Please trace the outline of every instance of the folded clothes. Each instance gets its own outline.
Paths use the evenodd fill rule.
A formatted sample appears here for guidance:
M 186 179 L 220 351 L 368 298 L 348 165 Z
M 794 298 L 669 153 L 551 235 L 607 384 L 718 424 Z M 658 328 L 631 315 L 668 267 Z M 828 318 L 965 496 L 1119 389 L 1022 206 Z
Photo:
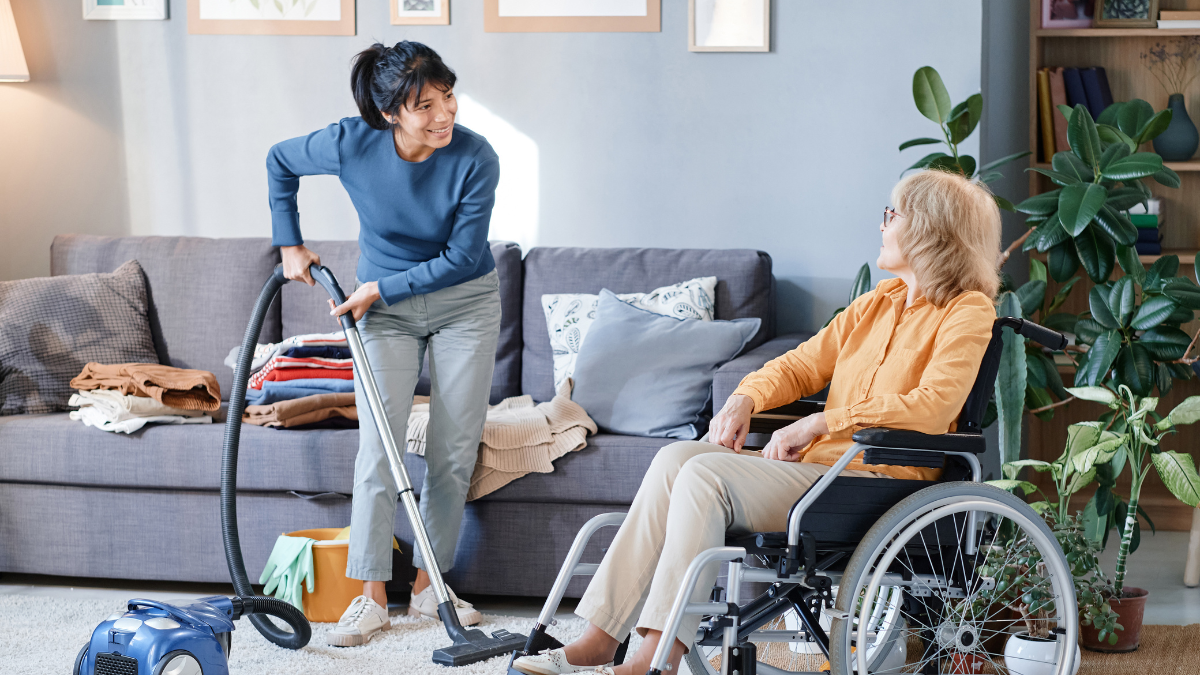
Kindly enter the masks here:
M 91 362 L 86 364 L 80 375 L 71 380 L 70 385 L 74 389 L 87 390 L 106 389 L 134 395 L 150 397 L 167 406 L 188 410 L 203 410 L 210 411 L 219 409 L 221 400 L 219 385 L 214 374 L 207 371 L 177 368 L 158 364 L 134 363 L 108 365 Z
M 69 405 L 79 407 L 92 407 L 101 413 L 109 421 L 116 422 L 141 417 L 172 415 L 191 417 L 201 416 L 204 412 L 197 410 L 188 410 L 167 406 L 150 397 L 128 395 L 112 390 L 96 389 L 88 391 L 82 390 L 70 397 Z
M 257 344 L 251 366 L 251 373 L 256 372 L 263 367 L 274 357 L 295 347 L 319 347 L 328 346 L 349 348 L 343 332 L 339 331 L 334 333 L 320 334 L 310 334 L 294 336 L 277 343 Z M 241 350 L 240 346 L 234 346 L 223 363 L 232 369 L 236 367 L 237 360 Z
M 329 393 L 308 396 L 296 399 L 280 401 L 267 405 L 256 405 L 248 406 L 243 415 L 243 421 L 250 424 L 281 428 L 288 428 L 311 425 L 334 418 L 342 418 L 357 421 L 358 417 L 353 393 Z
M 337 377 L 328 373 L 332 371 L 344 371 L 348 374 L 352 373 L 353 363 L 351 359 L 334 359 L 315 357 L 299 358 L 280 355 L 273 358 L 260 370 L 249 379 L 248 387 L 259 388 L 262 382 L 269 380 L 278 381 L 288 379 L 296 379 L 306 377 Z M 273 374 L 282 370 L 310 371 L 319 370 L 324 374 L 305 374 L 288 377 L 272 377 Z
M 299 347 L 292 347 L 278 355 L 284 356 L 301 358 L 318 357 L 337 359 L 349 359 L 352 355 L 348 347 L 326 346 L 303 346 Z
M 354 384 L 352 380 L 325 378 L 323 379 L 308 379 L 279 382 L 268 381 L 263 383 L 262 389 L 247 389 L 246 400 L 248 405 L 269 405 L 277 402 L 325 393 L 354 392 Z
M 160 415 L 141 417 L 133 417 L 114 422 L 106 416 L 105 412 L 93 406 L 85 406 L 80 409 L 69 413 L 69 418 L 97 428 L 103 431 L 124 433 L 128 434 L 138 430 L 150 423 L 163 424 L 209 424 L 213 422 L 212 417 L 207 415 L 190 416 L 180 415 Z M 77 397 L 73 396 L 72 401 Z

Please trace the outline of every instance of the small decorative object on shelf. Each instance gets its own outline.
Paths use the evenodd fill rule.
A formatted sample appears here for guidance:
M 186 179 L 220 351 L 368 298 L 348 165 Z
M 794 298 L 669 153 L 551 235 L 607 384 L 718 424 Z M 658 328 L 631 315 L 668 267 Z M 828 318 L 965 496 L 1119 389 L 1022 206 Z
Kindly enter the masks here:
M 1161 11 L 1157 27 L 1160 29 L 1200 29 L 1200 11 Z
M 167 0 L 83 0 L 83 19 L 88 20 L 162 20 L 168 18 L 168 5 Z
M 1187 113 L 1183 93 L 1195 79 L 1197 74 L 1196 64 L 1200 57 L 1200 36 L 1191 36 L 1174 41 L 1169 44 L 1157 43 L 1147 51 L 1141 54 L 1141 59 L 1149 71 L 1169 95 L 1168 106 L 1172 113 L 1171 123 L 1161 135 L 1154 139 L 1154 149 L 1166 161 L 1186 161 L 1193 156 L 1200 145 L 1200 135 Z
M 1091 28 L 1093 21 L 1095 0 L 1042 0 L 1042 28 L 1054 29 Z
M 1157 28 L 1158 0 L 1098 0 L 1093 24 L 1095 27 L 1110 28 Z
M 450 0 L 391 0 L 391 17 L 390 24 L 395 25 L 450 25 Z

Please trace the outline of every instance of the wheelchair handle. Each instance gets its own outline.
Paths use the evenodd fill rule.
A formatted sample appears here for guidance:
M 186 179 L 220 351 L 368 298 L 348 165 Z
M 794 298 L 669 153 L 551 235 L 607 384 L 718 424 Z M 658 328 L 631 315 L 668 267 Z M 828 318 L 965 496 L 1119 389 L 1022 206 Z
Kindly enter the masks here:
M 1009 327 L 1019 334 L 1054 351 L 1060 351 L 1068 345 L 1068 339 L 1060 333 L 1024 319 L 1013 317 L 1001 317 L 997 321 L 1001 327 Z

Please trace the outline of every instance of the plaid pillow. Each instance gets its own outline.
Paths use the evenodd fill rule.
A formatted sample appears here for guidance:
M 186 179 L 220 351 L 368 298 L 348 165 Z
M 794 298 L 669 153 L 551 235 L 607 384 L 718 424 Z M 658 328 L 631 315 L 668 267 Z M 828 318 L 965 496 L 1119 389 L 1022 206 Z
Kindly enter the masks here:
M 138 362 L 159 363 L 149 325 L 146 281 L 141 265 L 131 259 L 113 272 L 26 279 L 0 283 L 0 415 L 49 413 L 68 410 L 69 382 L 89 361 L 110 364 Z

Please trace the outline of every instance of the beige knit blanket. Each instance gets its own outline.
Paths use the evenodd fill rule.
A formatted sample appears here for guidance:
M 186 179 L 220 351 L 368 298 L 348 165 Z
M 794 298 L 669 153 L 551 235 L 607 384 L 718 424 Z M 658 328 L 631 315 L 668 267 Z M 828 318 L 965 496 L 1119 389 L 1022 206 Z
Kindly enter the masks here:
M 530 473 L 551 473 L 554 469 L 552 462 L 569 453 L 586 447 L 586 434 L 598 432 L 596 425 L 582 407 L 570 400 L 571 382 L 567 381 L 551 401 L 535 405 L 531 397 L 526 395 L 506 399 L 488 409 L 477 461 L 467 497 L 468 501 L 484 496 Z M 407 431 L 407 452 L 424 456 L 429 418 L 429 398 L 418 396 L 414 400 Z

